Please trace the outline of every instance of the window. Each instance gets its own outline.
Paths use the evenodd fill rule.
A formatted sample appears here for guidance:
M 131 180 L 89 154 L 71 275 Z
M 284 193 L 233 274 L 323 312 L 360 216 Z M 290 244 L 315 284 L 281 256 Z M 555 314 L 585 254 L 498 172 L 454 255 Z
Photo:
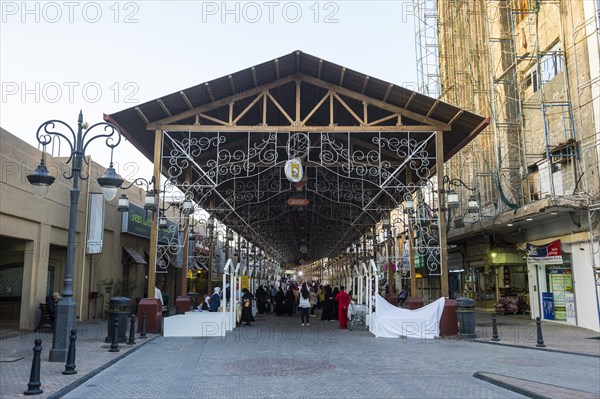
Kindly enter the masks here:
M 513 11 L 515 19 L 515 25 L 518 25 L 520 21 L 524 19 L 526 14 L 533 10 L 533 0 L 513 0 Z
M 558 43 L 540 57 L 539 66 L 539 73 L 538 68 L 536 64 L 527 74 L 525 80 L 525 89 L 527 90 L 531 87 L 532 93 L 537 92 L 541 87 L 543 85 L 552 80 L 557 74 L 561 72 L 563 68 L 562 53 L 560 44 Z

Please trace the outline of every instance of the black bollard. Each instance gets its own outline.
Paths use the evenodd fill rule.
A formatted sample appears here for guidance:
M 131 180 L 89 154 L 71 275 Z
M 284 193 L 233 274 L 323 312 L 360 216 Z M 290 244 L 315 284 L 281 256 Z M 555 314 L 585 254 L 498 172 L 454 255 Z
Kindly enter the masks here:
M 132 314 L 130 317 L 131 321 L 129 334 L 129 338 L 127 344 L 128 345 L 132 345 L 136 344 L 135 339 L 135 315 Z
M 42 340 L 37 338 L 34 342 L 34 346 L 33 351 L 34 352 L 30 376 L 30 380 L 28 384 L 28 389 L 23 393 L 26 395 L 36 395 L 44 393 L 40 388 L 41 384 L 40 379 L 40 370 L 42 345 Z
M 141 339 L 145 339 L 147 338 L 146 333 L 146 314 L 144 311 L 142 314 L 142 322 L 141 333 L 139 338 Z
M 493 325 L 492 326 L 493 328 L 492 339 L 490 340 L 495 341 L 500 341 L 498 333 L 497 326 L 496 316 L 494 313 L 492 316 L 492 321 Z
M 67 357 L 67 361 L 65 366 L 65 370 L 61 374 L 68 375 L 77 374 L 77 371 L 75 369 L 76 348 L 75 344 L 77 336 L 76 333 L 77 333 L 75 329 L 71 330 L 69 347 Z
M 112 341 L 111 346 L 109 352 L 118 352 L 120 351 L 118 345 L 118 320 L 115 316 L 114 324 L 113 322 Z
M 536 317 L 537 338 L 537 342 L 536 347 L 545 347 L 545 346 L 542 334 L 541 323 L 540 317 Z

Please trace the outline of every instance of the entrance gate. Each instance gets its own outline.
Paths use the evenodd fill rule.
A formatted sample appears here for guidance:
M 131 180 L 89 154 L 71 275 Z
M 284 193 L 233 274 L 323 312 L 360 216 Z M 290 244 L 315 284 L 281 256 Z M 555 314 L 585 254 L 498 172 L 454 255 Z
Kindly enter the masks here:
M 227 258 L 243 262 L 247 273 L 259 274 L 264 279 L 281 275 L 287 264 L 305 264 L 321 259 L 336 260 L 351 247 L 364 252 L 369 244 L 372 248 L 383 242 L 385 257 L 401 256 L 402 249 L 394 249 L 396 237 L 403 236 L 413 246 L 415 257 L 431 275 L 445 275 L 445 202 L 437 187 L 443 187 L 443 163 L 478 134 L 488 124 L 486 119 L 458 108 L 298 51 L 285 56 L 105 117 L 121 127 L 124 135 L 154 162 L 156 181 L 162 173 L 167 180 L 161 187 L 160 202 L 167 203 L 174 198 L 191 200 L 196 205 L 194 215 L 181 209 L 168 217 L 173 222 L 158 240 L 160 216 L 154 218 L 151 247 L 158 248 L 149 261 L 159 268 L 175 263 L 191 269 L 219 263 L 221 272 Z M 350 277 L 355 269 L 350 261 L 329 269 L 337 278 Z M 190 236 L 199 238 L 191 244 L 211 247 L 210 253 L 189 250 Z M 214 243 L 219 240 L 229 243 L 227 252 L 215 250 Z M 442 294 L 448 296 L 447 278 L 442 277 Z M 399 208 L 392 225 L 389 221 L 391 211 Z M 377 225 L 383 227 L 383 235 L 373 228 Z M 226 226 L 219 237 L 219 223 Z M 155 282 L 151 271 L 148 284 Z

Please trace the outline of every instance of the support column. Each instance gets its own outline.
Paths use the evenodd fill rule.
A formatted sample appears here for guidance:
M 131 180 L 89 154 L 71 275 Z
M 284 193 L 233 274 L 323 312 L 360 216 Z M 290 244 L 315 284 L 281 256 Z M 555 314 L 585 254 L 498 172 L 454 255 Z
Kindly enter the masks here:
M 410 296 L 416 297 L 416 293 L 417 289 L 416 285 L 415 268 L 415 260 L 414 237 L 414 232 L 411 224 L 409 221 L 409 236 L 410 268 Z
M 184 235 L 183 258 L 183 262 L 181 270 L 180 287 L 180 296 L 186 296 L 187 290 L 187 276 L 189 268 L 189 253 L 190 241 L 189 228 L 190 224 L 189 219 L 189 215 L 187 215 L 184 222 Z M 188 168 L 185 173 L 185 179 L 191 186 L 192 172 L 191 168 Z
M 155 193 L 154 191 L 155 204 L 157 204 L 157 211 L 152 212 L 152 221 L 150 235 L 150 256 L 148 268 L 148 277 L 147 298 L 154 298 L 154 290 L 156 282 L 156 273 L 158 230 L 158 212 L 159 202 L 160 172 L 162 149 L 162 130 L 155 130 L 154 147 L 154 170 L 153 174 L 155 181 Z
M 443 134 L 443 130 L 438 130 L 436 133 L 436 172 L 438 191 L 438 202 L 440 209 L 438 216 L 440 254 L 441 280 L 441 296 L 449 298 L 449 286 L 447 264 L 447 246 L 446 223 L 446 201 L 445 194 L 442 192 L 444 187 L 443 177 L 444 175 L 444 157 Z
M 37 320 L 37 308 L 39 303 L 45 303 L 46 288 L 48 272 L 48 265 L 50 246 L 51 226 L 44 224 L 38 224 L 37 240 L 33 241 L 27 241 L 25 244 L 23 275 L 23 282 L 21 294 L 21 300 L 19 328 L 25 330 L 34 330 Z M 58 269 L 56 273 L 61 273 Z

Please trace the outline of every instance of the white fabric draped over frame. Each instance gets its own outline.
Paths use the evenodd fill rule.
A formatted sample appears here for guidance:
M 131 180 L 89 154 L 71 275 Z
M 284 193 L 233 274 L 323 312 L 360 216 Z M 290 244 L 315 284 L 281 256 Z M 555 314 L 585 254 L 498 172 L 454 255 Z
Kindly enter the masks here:
M 439 326 L 445 302 L 445 298 L 441 298 L 421 308 L 414 310 L 409 310 L 395 307 L 378 294 L 376 296 L 376 310 L 373 325 L 371 331 L 376 337 L 389 338 L 410 337 L 424 339 L 432 339 L 439 336 Z

